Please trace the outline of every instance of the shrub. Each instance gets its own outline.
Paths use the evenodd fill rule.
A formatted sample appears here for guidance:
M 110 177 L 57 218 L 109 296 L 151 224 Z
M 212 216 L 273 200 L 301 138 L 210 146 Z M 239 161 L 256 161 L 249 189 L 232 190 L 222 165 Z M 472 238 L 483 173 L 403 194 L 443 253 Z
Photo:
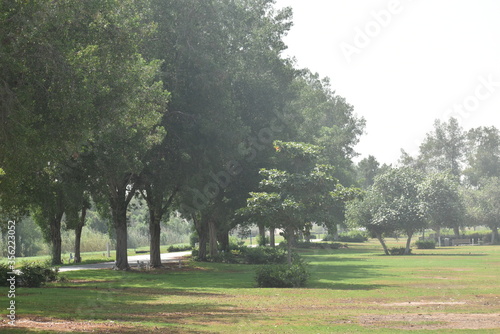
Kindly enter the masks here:
M 354 231 L 344 234 L 340 234 L 339 237 L 339 241 L 344 242 L 357 242 L 359 243 L 368 241 L 368 237 L 366 233 L 358 231 Z
M 192 250 L 192 247 L 189 245 L 172 245 L 167 248 L 168 253 L 169 252 L 174 252 L 187 251 Z
M 349 245 L 336 242 L 332 243 L 319 243 L 301 242 L 296 244 L 297 248 L 308 249 L 333 249 L 348 248 L 348 246 Z
M 393 255 L 404 255 L 405 253 L 406 248 L 404 247 L 394 247 L 390 249 L 389 250 L 390 254 Z M 411 254 L 411 248 L 409 251 L 409 254 Z
M 300 261 L 297 261 L 291 265 L 286 264 L 278 265 L 265 265 L 258 268 L 256 274 L 257 287 L 291 288 L 294 287 L 304 287 L 310 275 L 307 269 L 306 264 Z
M 5 263 L 0 263 L 0 286 L 7 286 L 11 284 L 6 280 L 11 277 L 12 276 L 7 273 L 11 272 L 10 267 Z
M 27 263 L 22 266 L 20 270 L 20 285 L 26 287 L 39 287 L 48 282 L 53 282 L 58 280 L 59 276 L 58 269 L 56 268 L 52 268 L 48 266 L 35 263 Z
M 255 248 L 242 248 L 243 260 L 244 262 L 250 264 L 281 264 L 286 262 L 287 256 L 286 251 L 281 248 L 272 248 L 259 247 Z
M 435 241 L 426 241 L 418 240 L 420 241 L 416 241 L 415 244 L 416 245 L 418 249 L 435 249 L 436 245 Z

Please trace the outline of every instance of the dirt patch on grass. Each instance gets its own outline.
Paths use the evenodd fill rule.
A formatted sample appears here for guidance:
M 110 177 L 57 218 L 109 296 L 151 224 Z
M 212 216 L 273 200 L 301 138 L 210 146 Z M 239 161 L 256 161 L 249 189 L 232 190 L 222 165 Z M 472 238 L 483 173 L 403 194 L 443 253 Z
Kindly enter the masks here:
M 66 332 L 87 332 L 110 333 L 134 333 L 136 329 L 129 327 L 125 327 L 112 321 L 102 323 L 98 323 L 87 321 L 67 321 L 49 318 L 42 318 L 37 317 L 33 318 L 25 318 L 17 320 L 16 323 L 15 328 L 23 328 L 59 332 L 63 331 Z M 5 321 L 0 324 L 0 328 L 6 328 L 13 327 L 8 325 L 6 321 Z
M 31 330 L 48 331 L 56 333 L 77 332 L 102 333 L 116 334 L 120 333 L 124 334 L 149 333 L 155 333 L 162 332 L 167 329 L 155 327 L 151 328 L 130 326 L 113 321 L 100 322 L 63 320 L 50 318 L 36 317 L 24 317 L 24 318 L 17 320 L 15 326 L 10 326 L 6 320 L 2 320 L 0 323 L 0 332 L 2 332 L 4 328 L 23 328 Z M 172 327 L 168 327 L 168 333 L 176 334 L 181 332 Z M 189 333 L 191 332 L 182 330 L 183 333 Z
M 399 329 L 406 330 L 418 330 L 423 329 L 427 330 L 448 329 L 468 329 L 472 330 L 479 329 L 500 329 L 500 313 L 490 314 L 463 314 L 441 313 L 439 314 L 403 314 L 381 315 L 366 315 L 359 317 L 360 324 L 367 327 L 378 327 Z
M 378 304 L 381 306 L 423 306 L 442 305 L 463 305 L 467 303 L 465 302 L 429 302 L 423 301 L 425 302 L 402 302 L 396 303 Z

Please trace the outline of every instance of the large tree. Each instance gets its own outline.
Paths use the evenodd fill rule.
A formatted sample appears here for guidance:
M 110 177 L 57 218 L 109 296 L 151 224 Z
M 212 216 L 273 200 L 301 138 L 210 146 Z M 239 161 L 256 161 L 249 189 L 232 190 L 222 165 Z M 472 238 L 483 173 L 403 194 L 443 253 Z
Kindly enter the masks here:
M 465 212 L 465 205 L 460 190 L 458 181 L 451 175 L 446 173 L 434 173 L 426 176 L 420 187 L 420 197 L 423 202 L 426 218 L 428 219 L 430 227 L 437 232 L 438 239 L 440 239 L 440 232 L 441 228 L 450 228 L 454 229 L 455 235 L 459 236 L 460 228 L 464 224 Z
M 468 216 L 476 225 L 487 226 L 491 228 L 492 232 L 491 244 L 496 244 L 500 243 L 499 231 L 500 227 L 500 177 L 492 177 L 490 178 L 481 180 L 481 187 L 473 189 L 468 189 L 466 192 L 467 210 Z
M 473 186 L 479 186 L 482 179 L 494 177 L 500 177 L 500 131 L 495 127 L 478 127 L 468 131 L 467 136 L 467 158 L 468 166 L 464 172 L 465 175 L 469 184 Z
M 462 172 L 466 146 L 465 144 L 466 134 L 456 118 L 450 118 L 447 123 L 439 120 L 435 121 L 433 130 L 427 134 L 423 142 L 420 146 L 420 153 L 418 159 L 422 167 L 428 171 L 432 171 L 449 172 L 458 179 Z
M 384 218 L 391 222 L 398 230 L 405 233 L 407 237 L 405 255 L 410 252 L 411 239 L 415 232 L 426 227 L 427 223 L 424 216 L 422 201 L 419 195 L 420 191 L 419 186 L 423 179 L 422 174 L 415 170 L 408 168 L 394 168 L 379 176 L 373 186 L 375 191 L 379 193 L 383 201 L 380 212 Z

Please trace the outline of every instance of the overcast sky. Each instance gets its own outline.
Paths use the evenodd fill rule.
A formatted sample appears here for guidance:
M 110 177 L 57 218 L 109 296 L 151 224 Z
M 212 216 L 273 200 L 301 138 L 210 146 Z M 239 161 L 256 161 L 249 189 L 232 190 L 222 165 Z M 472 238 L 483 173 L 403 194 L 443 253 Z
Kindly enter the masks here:
M 353 106 L 357 115 L 364 117 L 367 122 L 366 133 L 356 148 L 363 158 L 372 154 L 382 163 L 396 163 L 402 149 L 415 156 L 426 133 L 432 130 L 435 119 L 447 120 L 451 116 L 456 117 L 465 129 L 480 126 L 500 126 L 500 1 L 496 0 L 324 0 L 277 0 L 276 7 L 292 6 L 294 13 L 294 25 L 285 40 L 289 48 L 286 55 L 295 57 L 299 66 L 308 68 L 322 76 L 330 77 L 333 89 Z

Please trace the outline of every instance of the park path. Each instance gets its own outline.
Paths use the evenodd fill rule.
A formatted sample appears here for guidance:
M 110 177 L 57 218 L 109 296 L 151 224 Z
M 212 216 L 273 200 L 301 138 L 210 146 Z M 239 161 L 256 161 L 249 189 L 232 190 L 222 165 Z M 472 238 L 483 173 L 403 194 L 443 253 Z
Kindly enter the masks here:
M 109 269 L 114 267 L 114 261 L 110 262 L 91 264 L 87 264 L 68 266 L 60 267 L 59 272 L 73 271 L 78 270 L 101 269 Z M 165 253 L 161 254 L 162 263 L 171 263 L 182 258 L 191 254 L 191 251 L 185 251 L 183 252 L 179 252 Z M 149 261 L 149 254 L 143 254 L 141 255 L 128 256 L 128 262 L 131 267 L 136 267 L 138 261 L 144 262 Z

